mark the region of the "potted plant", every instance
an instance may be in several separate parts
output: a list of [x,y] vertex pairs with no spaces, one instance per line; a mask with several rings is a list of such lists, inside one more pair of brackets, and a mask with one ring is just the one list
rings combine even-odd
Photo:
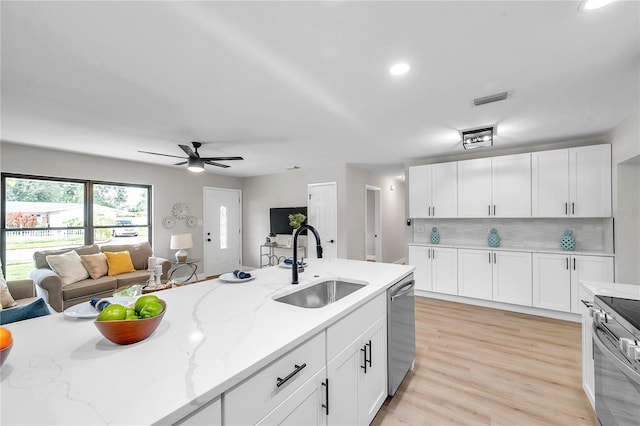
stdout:
[[293,214],[290,214],[288,217],[290,224],[293,228],[295,234],[295,230],[297,230],[303,223],[306,219],[305,215],[301,213],[297,213]]
[[277,237],[276,233],[272,232],[270,232],[269,235],[269,241],[270,243],[275,245],[277,241],[276,242]]

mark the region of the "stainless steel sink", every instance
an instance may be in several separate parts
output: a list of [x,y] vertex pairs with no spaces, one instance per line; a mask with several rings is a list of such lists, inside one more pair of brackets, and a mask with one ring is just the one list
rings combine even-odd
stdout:
[[335,302],[356,291],[365,286],[365,284],[334,280],[324,281],[275,299],[276,301],[289,304],[300,307],[307,308],[319,308]]

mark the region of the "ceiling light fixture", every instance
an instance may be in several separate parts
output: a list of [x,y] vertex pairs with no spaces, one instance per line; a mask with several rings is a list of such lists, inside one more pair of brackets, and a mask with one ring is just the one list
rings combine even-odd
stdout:
[[406,74],[410,69],[410,65],[406,63],[396,63],[390,67],[389,72],[391,75],[398,76]]
[[204,171],[204,162],[205,161],[200,158],[199,158],[192,157],[188,158],[188,170],[192,172],[199,173]]
[[471,149],[483,147],[489,147],[493,145],[493,141],[494,127],[493,126],[489,127],[486,127],[461,131],[463,149]]
[[616,0],[582,0],[577,8],[581,11],[588,11],[598,9],[603,7]]

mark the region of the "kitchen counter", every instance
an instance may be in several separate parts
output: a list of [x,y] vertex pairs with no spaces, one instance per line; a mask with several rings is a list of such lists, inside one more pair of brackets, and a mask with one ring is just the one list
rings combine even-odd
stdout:
[[[311,259],[297,286],[291,286],[291,270],[277,266],[250,272],[256,279],[242,283],[225,283],[219,280],[210,280],[155,293],[167,303],[167,311],[159,327],[148,339],[132,345],[120,346],[107,341],[97,330],[92,319],[73,319],[57,314],[7,325],[14,338],[13,348],[1,371],[1,421],[2,425],[25,424],[133,424],[174,423],[254,373],[288,351],[381,293],[414,270],[413,266],[335,259]],[[318,309],[305,309],[274,301],[273,298],[325,278],[337,278],[367,282],[367,286],[332,304]]]
[[625,298],[630,299],[640,300],[640,285],[605,282],[585,281],[581,281],[580,285],[592,301],[595,295],[600,295]]
[[607,256],[614,257],[615,255],[611,253],[583,250],[566,251],[559,248],[521,247],[509,247],[505,246],[495,247],[490,247],[487,245],[475,245],[463,244],[459,245],[443,244],[419,243],[409,243],[408,246],[437,247],[464,249],[478,249],[500,251],[529,252],[532,253],[546,253],[568,255],[588,255]]

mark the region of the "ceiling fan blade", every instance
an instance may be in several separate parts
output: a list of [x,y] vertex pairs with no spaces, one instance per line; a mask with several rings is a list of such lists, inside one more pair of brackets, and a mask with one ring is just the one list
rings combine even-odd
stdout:
[[244,158],[242,157],[236,156],[234,157],[201,157],[202,160],[217,161],[221,161],[240,160],[244,160]]
[[139,150],[138,152],[142,153],[146,153],[148,154],[164,156],[176,158],[180,158],[180,159],[184,158],[184,157],[172,155],[159,153],[144,151]]
[[215,162],[209,160],[205,160],[204,163],[210,165],[219,167],[224,168],[228,168],[231,166]]
[[199,157],[192,149],[192,148],[186,145],[179,145],[181,144],[177,145],[190,157],[194,158],[198,158]]
[[182,161],[184,162],[175,163],[174,165],[183,165],[189,163],[186,161]]

